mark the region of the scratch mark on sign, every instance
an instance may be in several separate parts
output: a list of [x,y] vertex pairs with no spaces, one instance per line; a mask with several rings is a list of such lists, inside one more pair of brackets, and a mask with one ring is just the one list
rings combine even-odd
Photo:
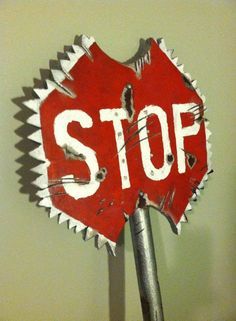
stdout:
[[91,183],[89,182],[91,181],[82,179],[76,178],[69,177],[71,178],[64,177],[64,178],[52,180],[49,180],[49,184],[50,183],[47,188],[49,188],[60,185],[65,184],[73,184],[75,183],[81,185],[85,185]]
[[130,151],[132,149],[138,144],[142,141],[146,140],[147,139],[153,138],[160,135],[160,133],[155,133],[151,135],[149,135],[145,137],[140,140],[139,140],[132,145],[126,150],[126,153]]
[[174,188],[171,193],[168,203],[168,207],[171,208],[174,200],[175,192],[176,194],[176,189]]
[[183,74],[182,73],[182,78],[184,83],[186,87],[194,91],[195,91],[195,89],[192,84],[190,80]]
[[151,116],[155,114],[150,114],[148,115],[147,115],[137,120],[130,125],[127,129],[128,132],[130,132],[131,128],[133,128],[136,124],[144,119],[146,119],[146,118]]
[[56,82],[56,89],[60,92],[72,98],[76,98],[76,94],[73,92],[67,87],[58,82]]
[[[145,128],[147,128],[147,125],[144,125],[144,126],[137,130],[129,136],[123,145],[120,149],[119,152],[134,138]],[[153,123],[153,121],[149,123],[149,125]]]

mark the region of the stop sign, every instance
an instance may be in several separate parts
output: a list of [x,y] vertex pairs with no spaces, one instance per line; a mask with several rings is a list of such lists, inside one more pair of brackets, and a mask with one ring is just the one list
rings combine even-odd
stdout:
[[100,247],[107,242],[113,248],[128,217],[133,214],[137,207],[153,206],[168,218],[175,232],[180,231],[180,221],[186,221],[185,211],[191,209],[190,200],[195,200],[210,169],[207,139],[210,133],[206,128],[207,122],[204,116],[204,98],[196,87],[195,81],[191,81],[190,75],[184,73],[182,65],[177,65],[177,58],[172,58],[171,53],[166,48],[163,40],[148,39],[145,44],[146,48],[141,56],[129,64],[121,64],[104,53],[92,37],[82,36],[80,44],[72,46],[71,51],[67,52],[68,60],[60,60],[61,69],[51,71],[53,80],[46,80],[46,89],[34,89],[38,99],[26,101],[25,105],[36,113],[27,120],[39,129],[28,137],[41,145],[29,154],[43,163],[32,170],[41,175],[33,182],[39,187],[38,195],[41,199],[39,205],[50,208],[50,218],[59,215],[59,223],[69,220],[69,228],[74,228],[76,232],[86,229],[86,239],[98,234],[98,246]]

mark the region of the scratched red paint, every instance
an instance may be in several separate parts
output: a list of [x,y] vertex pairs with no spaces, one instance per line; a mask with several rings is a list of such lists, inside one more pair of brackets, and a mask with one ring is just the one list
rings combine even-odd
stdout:
[[[62,184],[52,184],[49,189],[53,206],[74,218],[91,227],[112,241],[116,242],[125,222],[124,212],[129,215],[133,214],[138,202],[140,192],[147,194],[148,199],[153,203],[176,225],[179,221],[195,189],[207,171],[207,158],[205,128],[204,121],[200,122],[200,128],[197,134],[184,138],[184,149],[186,153],[186,164],[188,154],[194,155],[196,162],[192,168],[187,165],[185,173],[178,173],[177,161],[176,140],[174,126],[172,104],[180,104],[193,103],[197,105],[203,104],[201,99],[194,89],[190,88],[185,84],[181,73],[161,50],[157,42],[151,40],[150,54],[151,64],[145,64],[140,77],[131,68],[112,59],[103,52],[95,42],[90,48],[93,59],[84,54],[70,71],[73,81],[66,79],[61,83],[77,95],[74,99],[55,90],[49,95],[41,105],[40,112],[43,142],[46,157],[50,162],[48,169],[48,177],[49,183],[60,179],[64,176],[72,174],[80,180],[89,181],[90,173],[86,161],[67,159],[61,147],[56,144],[54,129],[55,117],[65,110],[82,110],[92,118],[94,124],[89,128],[82,128],[77,120],[72,122],[67,126],[68,134],[95,151],[99,167],[107,170],[106,176],[95,193],[85,198],[75,199],[66,193]],[[147,177],[143,168],[139,138],[138,134],[129,140],[129,136],[138,129],[136,121],[139,113],[144,107],[149,105],[160,106],[167,115],[171,150],[174,160],[169,174],[164,180],[154,181]],[[103,109],[122,108],[121,99],[123,90],[128,84],[132,85],[134,112],[133,122],[121,119],[125,142],[128,138],[126,149],[126,156],[129,173],[130,187],[122,189],[120,171],[114,130],[112,121],[101,122],[99,111]],[[158,117],[151,115],[147,121],[150,138],[149,142],[152,154],[152,163],[157,169],[163,165],[163,147],[161,134],[154,135],[161,132],[160,124]],[[193,125],[194,120],[191,113],[185,113],[182,117],[182,127]],[[169,201],[172,194],[173,200]]]

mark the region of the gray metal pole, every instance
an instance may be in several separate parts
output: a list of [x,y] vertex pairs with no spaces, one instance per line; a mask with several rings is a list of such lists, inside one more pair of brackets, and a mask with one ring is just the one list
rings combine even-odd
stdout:
[[142,209],[138,208],[135,212],[130,218],[130,225],[133,245],[136,268],[138,282],[143,316],[143,321],[164,321],[163,310],[162,305],[160,288],[157,275],[157,268],[154,248],[152,232],[149,211],[148,207]]

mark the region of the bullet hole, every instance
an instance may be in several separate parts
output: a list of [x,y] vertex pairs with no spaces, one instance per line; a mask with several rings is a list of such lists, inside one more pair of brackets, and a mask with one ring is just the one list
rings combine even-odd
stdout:
[[125,163],[125,159],[122,159],[122,163]]
[[167,160],[168,164],[172,164],[174,161],[174,155],[172,154],[168,154],[167,156]]
[[195,165],[197,161],[197,159],[193,154],[187,153],[186,152],[187,162],[188,166],[192,169]]
[[111,201],[109,204],[109,206],[113,206],[114,205],[114,201]]
[[154,175],[154,171],[152,170],[151,169],[150,175],[153,176]]
[[135,113],[133,101],[133,90],[131,85],[129,84],[127,84],[124,88],[122,93],[121,100],[122,106],[125,111],[126,111],[127,115],[128,121],[131,122],[133,121],[134,113]]
[[100,200],[99,204],[102,204],[107,200],[104,198]]
[[122,136],[122,132],[118,132],[117,136],[120,137]]
[[96,174],[96,180],[101,181],[104,179],[104,174],[101,172],[100,172]]
[[102,168],[97,172],[95,177],[97,181],[101,182],[104,181],[104,180],[106,176],[107,172],[106,168]]

